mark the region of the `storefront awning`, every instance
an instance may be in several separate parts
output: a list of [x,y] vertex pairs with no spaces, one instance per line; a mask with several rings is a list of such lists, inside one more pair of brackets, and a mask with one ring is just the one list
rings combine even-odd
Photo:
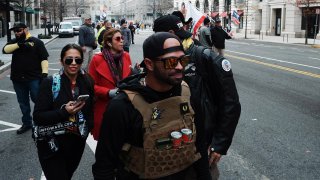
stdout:
[[25,10],[26,13],[33,14],[35,13],[35,10],[30,7],[26,7]]
[[222,12],[220,16],[223,18],[227,16],[227,12]]
[[219,12],[212,12],[211,15],[212,18],[216,17],[218,14],[219,16]]

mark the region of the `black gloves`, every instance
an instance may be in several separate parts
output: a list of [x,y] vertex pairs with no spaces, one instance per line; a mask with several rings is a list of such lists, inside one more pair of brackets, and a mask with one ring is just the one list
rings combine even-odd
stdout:
[[39,84],[40,83],[41,85],[42,81],[49,75],[46,73],[42,73],[41,76]]
[[42,73],[41,78],[43,79],[47,77],[49,75],[46,73]]

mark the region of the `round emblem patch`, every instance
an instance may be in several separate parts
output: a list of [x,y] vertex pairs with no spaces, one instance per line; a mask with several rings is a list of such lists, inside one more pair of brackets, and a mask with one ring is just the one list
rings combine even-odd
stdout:
[[222,67],[226,72],[227,70],[227,72],[231,70],[231,64],[228,60],[224,59],[222,62]]

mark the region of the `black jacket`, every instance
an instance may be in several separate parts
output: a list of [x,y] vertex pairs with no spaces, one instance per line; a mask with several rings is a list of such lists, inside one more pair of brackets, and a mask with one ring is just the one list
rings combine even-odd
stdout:
[[[93,103],[94,91],[93,87],[94,83],[92,79],[87,75],[83,75],[79,73],[76,81],[76,85],[79,90],[77,94],[74,98],[71,91],[71,83],[68,77],[64,74],[61,75],[61,84],[59,93],[55,100],[53,100],[52,87],[52,77],[49,77],[43,80],[40,88],[38,97],[36,101],[33,114],[33,118],[35,125],[44,125],[42,126],[52,125],[61,122],[69,121],[69,117],[70,115],[67,110],[62,106],[70,101],[74,101],[79,95],[88,94],[90,97],[86,101],[86,103],[82,110],[85,119],[88,126],[89,133],[93,126]],[[67,133],[69,134],[65,134],[54,136],[55,144],[58,148],[57,153],[51,151],[48,144],[49,139],[45,140],[40,140],[36,143],[38,151],[38,154],[41,164],[48,163],[43,161],[49,158],[53,158],[68,157],[70,161],[68,167],[72,166],[72,162],[79,163],[86,143],[86,138],[81,137],[79,134]]]
[[64,74],[61,75],[61,85],[59,93],[56,99],[53,101],[52,86],[52,77],[49,77],[43,80],[41,84],[38,97],[34,107],[33,118],[35,125],[52,125],[60,122],[69,121],[69,114],[65,108],[61,108],[62,106],[70,101],[76,100],[77,96],[86,94],[90,96],[85,105],[82,109],[82,111],[88,124],[89,132],[93,126],[93,100],[94,96],[93,81],[90,76],[86,75],[79,74],[76,81],[79,92],[76,97],[73,97],[71,90],[71,83],[68,77]]
[[223,155],[225,155],[231,144],[232,140],[240,115],[241,107],[236,86],[233,77],[231,66],[229,72],[225,65],[221,63],[228,63],[224,57],[218,55],[209,49],[201,50],[196,45],[191,45],[186,54],[191,54],[191,60],[185,70],[185,76],[184,80],[188,83],[191,91],[191,102],[196,114],[196,121],[203,121],[204,125],[207,146],[211,145],[215,151]]
[[[14,81],[21,81],[21,82],[33,80],[41,78],[42,70],[41,66],[41,62],[44,60],[48,60],[49,55],[47,51],[43,42],[37,38],[33,37],[31,37],[20,43],[29,42],[33,42],[35,46],[31,47],[17,48],[12,54],[11,73],[10,78]],[[3,49],[7,45],[17,43],[18,41],[17,39],[13,39],[3,47]],[[5,54],[4,49],[3,51]]]
[[231,37],[223,30],[221,26],[215,26],[210,29],[211,33],[211,39],[214,46],[219,49],[225,49],[225,39],[231,39]]
[[[116,175],[117,180],[124,180],[128,179],[132,180],[139,179],[137,175],[128,172],[123,169],[123,164],[120,160],[119,157],[122,146],[126,142],[135,146],[143,147],[143,135],[144,133],[142,116],[138,110],[136,110],[124,92],[120,92],[115,98],[111,100],[107,109],[103,117],[103,121],[100,135],[96,151],[96,161],[93,166],[93,175],[95,179],[113,180]],[[143,96],[146,101],[150,103],[181,94],[181,87],[180,85],[173,88],[167,92],[157,92],[146,86],[141,85],[139,81],[145,76],[142,74],[136,74],[138,75],[131,76],[123,80],[118,88],[139,92]],[[197,170],[204,171],[202,179],[210,179],[210,175],[208,169],[208,160],[207,155],[196,163],[195,164]],[[160,179],[165,180],[184,179],[184,177],[186,170],[183,171]],[[114,169],[117,169],[117,173],[115,173]],[[205,151],[206,149],[201,150]]]

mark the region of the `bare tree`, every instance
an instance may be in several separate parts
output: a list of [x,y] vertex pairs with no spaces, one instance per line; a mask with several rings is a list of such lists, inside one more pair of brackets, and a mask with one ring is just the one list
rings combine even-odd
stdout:
[[171,0],[153,0],[153,3],[147,5],[149,9],[152,9],[153,15],[153,22],[156,18],[158,14],[159,15],[161,16],[167,13],[169,13],[170,10],[171,12],[174,6],[173,1]]
[[300,8],[302,12],[303,16],[305,19],[305,44],[308,44],[308,35],[309,31],[308,27],[309,23],[309,16],[314,12],[312,12],[310,7],[317,4],[318,3],[320,3],[319,0],[288,0],[288,3],[295,5],[295,6]]

